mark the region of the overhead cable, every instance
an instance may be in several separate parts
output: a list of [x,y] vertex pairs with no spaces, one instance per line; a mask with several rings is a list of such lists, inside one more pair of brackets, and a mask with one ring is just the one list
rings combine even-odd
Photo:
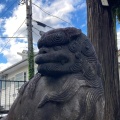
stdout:
[[17,38],[19,36],[27,30],[26,28],[25,30],[24,30],[17,35]]
[[72,24],[67,21],[66,21],[63,19],[57,16],[53,15],[46,11],[42,8],[34,3],[32,3],[32,4],[40,9],[45,13],[51,16],[61,20],[67,23],[72,26],[74,26]]
[[37,31],[41,31],[40,30],[33,26],[33,28],[37,30]]
[[0,37],[1,38],[27,38],[25,37]]
[[37,28],[33,26],[33,28],[37,30],[37,32],[38,30],[41,37],[45,32],[42,31],[37,29]]
[[41,36],[36,33],[36,32],[32,30],[33,33],[40,37]]
[[16,2],[16,0],[8,7],[7,6],[7,10],[6,8],[4,12],[1,16],[0,14],[0,18],[2,18],[6,13]]
[[[10,41],[12,39],[10,38],[5,44],[2,48],[0,52],[1,54],[2,52]],[[14,37],[14,35],[18,32],[21,27],[25,22],[26,19],[25,19],[16,31],[13,35],[12,37]]]

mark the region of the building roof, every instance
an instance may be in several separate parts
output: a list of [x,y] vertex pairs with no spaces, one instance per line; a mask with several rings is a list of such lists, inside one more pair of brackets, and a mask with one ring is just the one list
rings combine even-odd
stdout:
[[[27,52],[28,51],[24,50],[23,49],[22,56],[23,59],[15,64],[14,64],[11,66],[1,71],[0,72],[0,76],[11,73],[15,71],[20,68],[28,65],[28,59],[23,56],[27,54]],[[34,54],[34,58],[37,54],[37,53],[36,51]]]
[[27,59],[23,59],[25,60],[22,60],[19,62],[1,71],[0,72],[0,76],[4,74],[8,74],[18,69],[19,68],[23,67],[24,66],[28,65],[28,63]]

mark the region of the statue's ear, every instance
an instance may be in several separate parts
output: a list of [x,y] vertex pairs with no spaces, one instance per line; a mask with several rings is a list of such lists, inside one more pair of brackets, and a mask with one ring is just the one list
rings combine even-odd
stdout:
[[81,30],[73,27],[67,27],[69,28],[65,28],[65,32],[67,35],[68,36],[71,38],[75,38],[79,36],[80,36],[81,32],[82,34]]

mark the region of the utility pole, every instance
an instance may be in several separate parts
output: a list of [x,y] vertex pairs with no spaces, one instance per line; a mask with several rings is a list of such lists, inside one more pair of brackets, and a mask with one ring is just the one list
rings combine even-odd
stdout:
[[32,0],[26,0],[26,10],[27,24],[28,38],[28,67],[29,79],[31,79],[34,75],[34,57],[33,44],[32,29]]

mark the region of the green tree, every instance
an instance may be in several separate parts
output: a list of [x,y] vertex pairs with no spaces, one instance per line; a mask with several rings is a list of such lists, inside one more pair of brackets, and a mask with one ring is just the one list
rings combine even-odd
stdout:
[[119,120],[120,116],[119,115],[119,108],[120,110],[119,101],[119,84],[118,65],[118,52],[117,48],[116,31],[116,24],[115,19],[116,21],[116,16],[117,14],[117,19],[120,20],[120,0],[108,0],[109,6],[103,6],[101,2],[101,0],[86,0],[87,6],[87,16],[88,32],[88,36],[95,47],[97,54],[102,66],[103,76],[103,80],[105,92],[105,99],[106,103],[105,108],[105,120]]

